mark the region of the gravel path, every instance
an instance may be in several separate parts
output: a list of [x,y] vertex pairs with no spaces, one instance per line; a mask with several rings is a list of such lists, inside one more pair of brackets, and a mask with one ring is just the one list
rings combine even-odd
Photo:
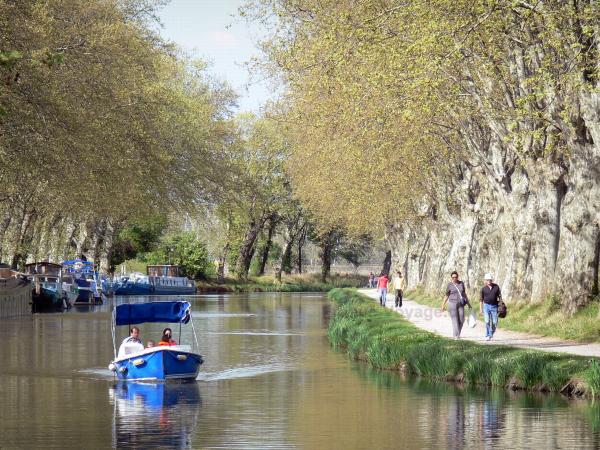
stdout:
[[[470,329],[466,323],[462,330],[461,339],[465,339],[482,344],[497,344],[515,347],[528,348],[550,352],[561,352],[575,355],[600,357],[600,344],[584,344],[566,341],[551,337],[542,337],[525,333],[502,330],[502,319],[499,320],[499,326],[490,342],[485,340],[485,325],[482,317],[479,313],[479,305],[474,309],[477,313],[477,325]],[[395,311],[402,315],[418,327],[438,334],[445,337],[452,338],[452,329],[451,320],[447,312],[443,312],[438,308],[434,308],[416,303],[416,302],[404,299],[402,308],[396,309],[394,305],[394,295],[388,292],[386,307]],[[378,301],[378,292],[374,289],[362,289],[358,291]],[[442,301],[440,298],[440,306]]]

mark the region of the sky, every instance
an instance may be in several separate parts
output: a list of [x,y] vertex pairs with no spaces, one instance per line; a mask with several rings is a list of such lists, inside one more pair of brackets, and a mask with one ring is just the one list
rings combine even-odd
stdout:
[[[260,53],[255,44],[261,35],[259,26],[250,26],[236,14],[245,0],[170,0],[172,1],[158,12],[163,27],[160,31],[163,37],[176,43],[185,51],[195,57],[199,57],[209,63],[208,71],[219,79],[228,81],[239,95],[239,111],[252,111],[257,112],[269,97],[270,90],[265,82],[260,83],[260,74],[251,78],[246,68],[242,64]],[[248,84],[252,79],[252,84]]]

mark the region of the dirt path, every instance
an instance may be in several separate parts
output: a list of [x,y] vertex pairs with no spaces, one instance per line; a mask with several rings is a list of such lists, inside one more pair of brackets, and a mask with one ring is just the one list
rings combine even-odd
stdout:
[[[497,344],[515,347],[528,348],[550,352],[561,352],[575,355],[600,357],[600,344],[583,344],[575,342],[563,341],[557,338],[536,336],[531,334],[502,330],[502,318],[499,322],[499,327],[491,341],[485,341],[485,325],[481,316],[477,313],[477,325],[473,328],[469,328],[465,323],[461,335],[461,339],[465,339],[482,344]],[[445,337],[452,338],[452,329],[451,320],[447,312],[441,312],[439,308],[434,308],[416,303],[416,302],[404,299],[402,308],[394,309],[394,295],[388,293],[386,307],[395,310],[420,328],[433,332]],[[378,301],[378,292],[374,289],[362,289],[358,291]],[[474,309],[478,313],[479,305]],[[442,301],[440,298],[440,306]]]

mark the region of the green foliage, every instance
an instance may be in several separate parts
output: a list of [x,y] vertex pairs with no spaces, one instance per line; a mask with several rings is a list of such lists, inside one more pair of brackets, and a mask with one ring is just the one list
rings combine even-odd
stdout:
[[[598,78],[598,49],[594,38],[600,16],[600,9],[595,2],[529,2],[473,0],[417,0],[401,4],[377,1],[325,0],[248,0],[243,16],[276,24],[263,46],[267,57],[260,68],[282,79],[286,89],[279,112],[282,132],[288,136],[292,155],[286,163],[299,199],[322,222],[330,226],[343,226],[357,232],[374,230],[391,221],[409,225],[423,226],[423,206],[449,202],[447,193],[455,189],[457,166],[479,166],[485,161],[502,157],[507,171],[521,164],[540,164],[569,154],[569,141],[583,119],[576,106],[581,92],[595,89]],[[497,173],[480,176],[495,185]],[[498,149],[489,148],[490,139],[497,144]]]
[[133,222],[122,230],[117,236],[115,240],[112,261],[112,265],[115,266],[126,260],[135,258],[139,254],[149,252],[159,241],[167,224],[167,218],[163,215],[156,215],[146,219],[141,219]]
[[364,235],[359,237],[348,239],[348,238],[341,240],[340,247],[335,254],[341,257],[357,268],[364,262],[364,258],[368,255],[373,244],[372,239],[369,235]]
[[590,367],[586,373],[585,380],[591,391],[592,395],[596,396],[600,394],[600,363],[595,360],[591,360]]
[[194,233],[190,232],[180,232],[166,237],[159,243],[155,250],[144,255],[144,260],[149,264],[175,264],[180,266],[182,275],[196,280],[201,279],[205,279],[214,275],[214,267],[206,247],[205,243],[198,239]]
[[97,258],[115,252],[114,264],[146,247],[128,226],[150,215],[182,210],[214,198],[223,187],[217,182],[228,166],[220,156],[221,150],[231,138],[227,120],[233,97],[231,90],[209,78],[201,65],[188,60],[173,45],[163,41],[156,33],[153,17],[157,1],[48,0],[43,2],[0,0],[0,15],[3,19],[0,37],[0,68],[2,83],[0,94],[0,162],[3,193],[0,197],[0,217],[12,219],[7,229],[2,231],[2,258],[17,258],[52,254],[57,258],[76,251]]
[[8,52],[0,51],[0,65],[3,69],[10,70],[23,58],[23,54],[21,52],[13,50]]

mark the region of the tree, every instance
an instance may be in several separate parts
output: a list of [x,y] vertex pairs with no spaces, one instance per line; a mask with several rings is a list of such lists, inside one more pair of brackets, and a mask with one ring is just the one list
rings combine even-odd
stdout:
[[42,254],[60,259],[73,252],[88,251],[107,262],[116,235],[132,221],[143,220],[148,215],[183,209],[208,197],[215,191],[218,179],[217,156],[227,133],[223,126],[233,97],[229,89],[208,79],[202,65],[181,57],[174,46],[163,41],[153,30],[154,7],[161,3],[150,0],[121,0],[113,2],[94,0],[50,0],[45,2],[0,0],[0,16],[5,18],[0,36],[0,48],[9,49],[0,54],[0,100],[4,113],[0,115],[0,181],[4,188],[0,200],[0,216],[12,219],[3,221],[2,257],[16,261]]

